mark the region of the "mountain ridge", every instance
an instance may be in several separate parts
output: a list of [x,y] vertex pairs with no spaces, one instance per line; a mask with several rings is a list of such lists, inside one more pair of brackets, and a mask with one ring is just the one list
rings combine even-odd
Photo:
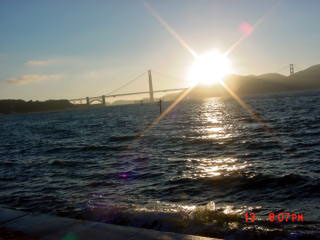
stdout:
[[[298,72],[297,72],[292,76],[287,76],[277,73],[267,73],[259,75],[249,75],[245,76],[239,75],[230,75],[225,77],[224,82],[232,91],[238,95],[243,95],[260,94],[281,92],[292,91],[298,91],[314,89],[320,89],[320,64],[316,64]],[[189,98],[194,99],[201,99],[210,97],[229,96],[229,94],[225,88],[220,84],[209,86],[198,86],[193,89],[189,94]],[[177,96],[177,94],[168,94],[163,97],[164,100],[171,100]]]

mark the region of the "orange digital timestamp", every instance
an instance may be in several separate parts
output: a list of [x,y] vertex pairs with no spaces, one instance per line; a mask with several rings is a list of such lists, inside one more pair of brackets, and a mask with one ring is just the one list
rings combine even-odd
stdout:
[[[276,213],[270,212],[268,215],[267,221],[272,222],[304,222],[304,214],[296,213],[284,212]],[[251,213],[247,212],[243,215],[245,216],[245,221],[248,222],[254,222],[257,220],[256,215],[255,213]]]

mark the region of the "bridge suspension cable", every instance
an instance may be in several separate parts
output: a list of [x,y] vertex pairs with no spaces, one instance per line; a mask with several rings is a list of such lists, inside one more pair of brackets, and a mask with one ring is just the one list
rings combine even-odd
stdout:
[[296,72],[299,71],[305,70],[304,69],[304,68],[297,64],[294,64],[294,65]]
[[131,80],[127,82],[119,87],[113,90],[106,94],[106,96],[112,95],[116,92],[126,87],[134,82],[148,72],[146,72],[146,71],[142,73],[135,77]]
[[158,71],[156,70],[151,70],[154,72],[159,74],[163,76],[171,79],[180,81],[184,81],[184,80],[180,78],[170,74],[166,74]]
[[290,65],[289,64],[285,64],[287,65],[283,66],[276,71],[274,72],[278,72],[276,73],[281,72],[279,73],[284,72],[284,70],[288,70]]

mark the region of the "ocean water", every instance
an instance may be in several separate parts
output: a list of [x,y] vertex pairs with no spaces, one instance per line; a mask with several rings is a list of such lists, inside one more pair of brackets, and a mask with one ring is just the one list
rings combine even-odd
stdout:
[[[312,92],[287,93],[245,97],[244,101],[254,110],[259,118],[259,123],[233,99],[223,98],[213,98],[200,101],[187,100],[180,103],[170,115],[139,137],[140,133],[160,114],[158,104],[132,105],[25,114],[0,115],[0,207],[11,208],[87,219],[111,223],[229,239],[282,239],[318,239],[320,235],[320,91]],[[271,224],[267,217],[270,212],[277,214],[283,212],[304,214],[304,222],[286,222]],[[245,222],[245,212],[257,214],[254,222]]]

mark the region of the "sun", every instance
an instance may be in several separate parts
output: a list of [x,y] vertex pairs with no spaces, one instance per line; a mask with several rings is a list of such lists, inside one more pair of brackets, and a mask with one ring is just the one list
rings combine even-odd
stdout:
[[231,63],[230,62],[226,55],[219,52],[215,50],[216,51],[211,51],[204,54],[196,57],[194,62],[189,71],[187,78],[192,87],[199,84],[203,85],[207,85],[216,84],[222,81],[225,76],[232,73]]

